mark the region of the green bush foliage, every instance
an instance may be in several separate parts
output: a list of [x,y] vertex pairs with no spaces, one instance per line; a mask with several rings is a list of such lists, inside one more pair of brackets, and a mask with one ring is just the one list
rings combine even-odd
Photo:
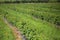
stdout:
[[17,27],[20,31],[27,39],[28,40],[60,40],[60,29],[59,28],[55,28],[57,27],[53,24],[57,24],[56,25],[58,24],[59,26],[60,22],[59,24],[60,20],[60,13],[59,15],[60,11],[60,6],[59,8],[57,4],[58,4],[60,3],[54,4],[56,3],[51,3],[45,4],[47,3],[42,3],[32,4],[34,3],[30,4],[29,3],[27,4],[4,4],[0,6],[3,10],[4,11],[5,9],[5,13],[8,13],[6,17],[9,22],[13,25]]

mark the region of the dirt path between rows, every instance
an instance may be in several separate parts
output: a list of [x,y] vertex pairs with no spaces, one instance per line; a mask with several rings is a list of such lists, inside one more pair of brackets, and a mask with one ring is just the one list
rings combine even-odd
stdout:
[[23,38],[22,34],[21,34],[19,30],[18,32],[18,29],[10,24],[6,19],[7,18],[3,18],[4,22],[10,27],[14,35],[16,40],[25,40],[27,39]]

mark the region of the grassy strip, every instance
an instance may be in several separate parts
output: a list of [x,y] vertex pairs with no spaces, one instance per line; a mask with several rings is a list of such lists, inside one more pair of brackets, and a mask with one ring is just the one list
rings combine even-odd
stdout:
[[15,40],[14,36],[11,29],[5,24],[2,18],[2,15],[0,15],[0,40]]

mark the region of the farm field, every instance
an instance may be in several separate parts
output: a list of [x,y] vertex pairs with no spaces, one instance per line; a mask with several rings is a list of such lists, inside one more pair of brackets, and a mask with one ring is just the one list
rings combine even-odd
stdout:
[[[8,20],[9,23],[11,23],[14,26],[19,29],[18,29],[26,37],[26,40],[60,40],[60,3],[24,3],[24,4],[22,3],[21,4],[0,4],[0,14],[1,15],[0,18],[5,17]],[[12,35],[13,33],[11,33],[12,38],[10,38],[10,40],[12,40],[13,39],[14,40],[13,35]],[[5,24],[3,24],[3,21],[1,20],[1,26],[2,24],[5,25]],[[3,38],[1,40],[4,40]],[[9,40],[9,39],[6,39],[6,40]],[[7,31],[8,29],[6,29]],[[7,25],[6,25],[7,28]],[[9,28],[9,29],[11,29]],[[3,26],[4,27],[4,26]],[[5,33],[4,33],[5,34]],[[3,34],[2,35],[3,35]]]

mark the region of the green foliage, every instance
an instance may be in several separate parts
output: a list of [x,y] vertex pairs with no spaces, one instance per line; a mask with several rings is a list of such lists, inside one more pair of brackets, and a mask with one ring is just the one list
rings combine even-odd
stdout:
[[21,32],[24,36],[25,34],[25,36],[27,39],[28,40],[60,40],[60,29],[56,28],[56,26],[54,26],[54,23],[57,24],[55,23],[59,24],[60,24],[60,23],[56,23],[59,22],[60,22],[60,13],[59,15],[60,11],[59,12],[60,8],[60,6],[59,8],[57,4],[58,4],[60,3],[54,4],[50,3],[46,4],[45,3],[41,4],[43,3],[39,4],[41,3],[33,4],[34,3],[30,4],[4,4],[0,6],[3,10],[6,10],[4,11],[8,13],[6,17],[9,22],[13,24],[12,25],[16,26]]

